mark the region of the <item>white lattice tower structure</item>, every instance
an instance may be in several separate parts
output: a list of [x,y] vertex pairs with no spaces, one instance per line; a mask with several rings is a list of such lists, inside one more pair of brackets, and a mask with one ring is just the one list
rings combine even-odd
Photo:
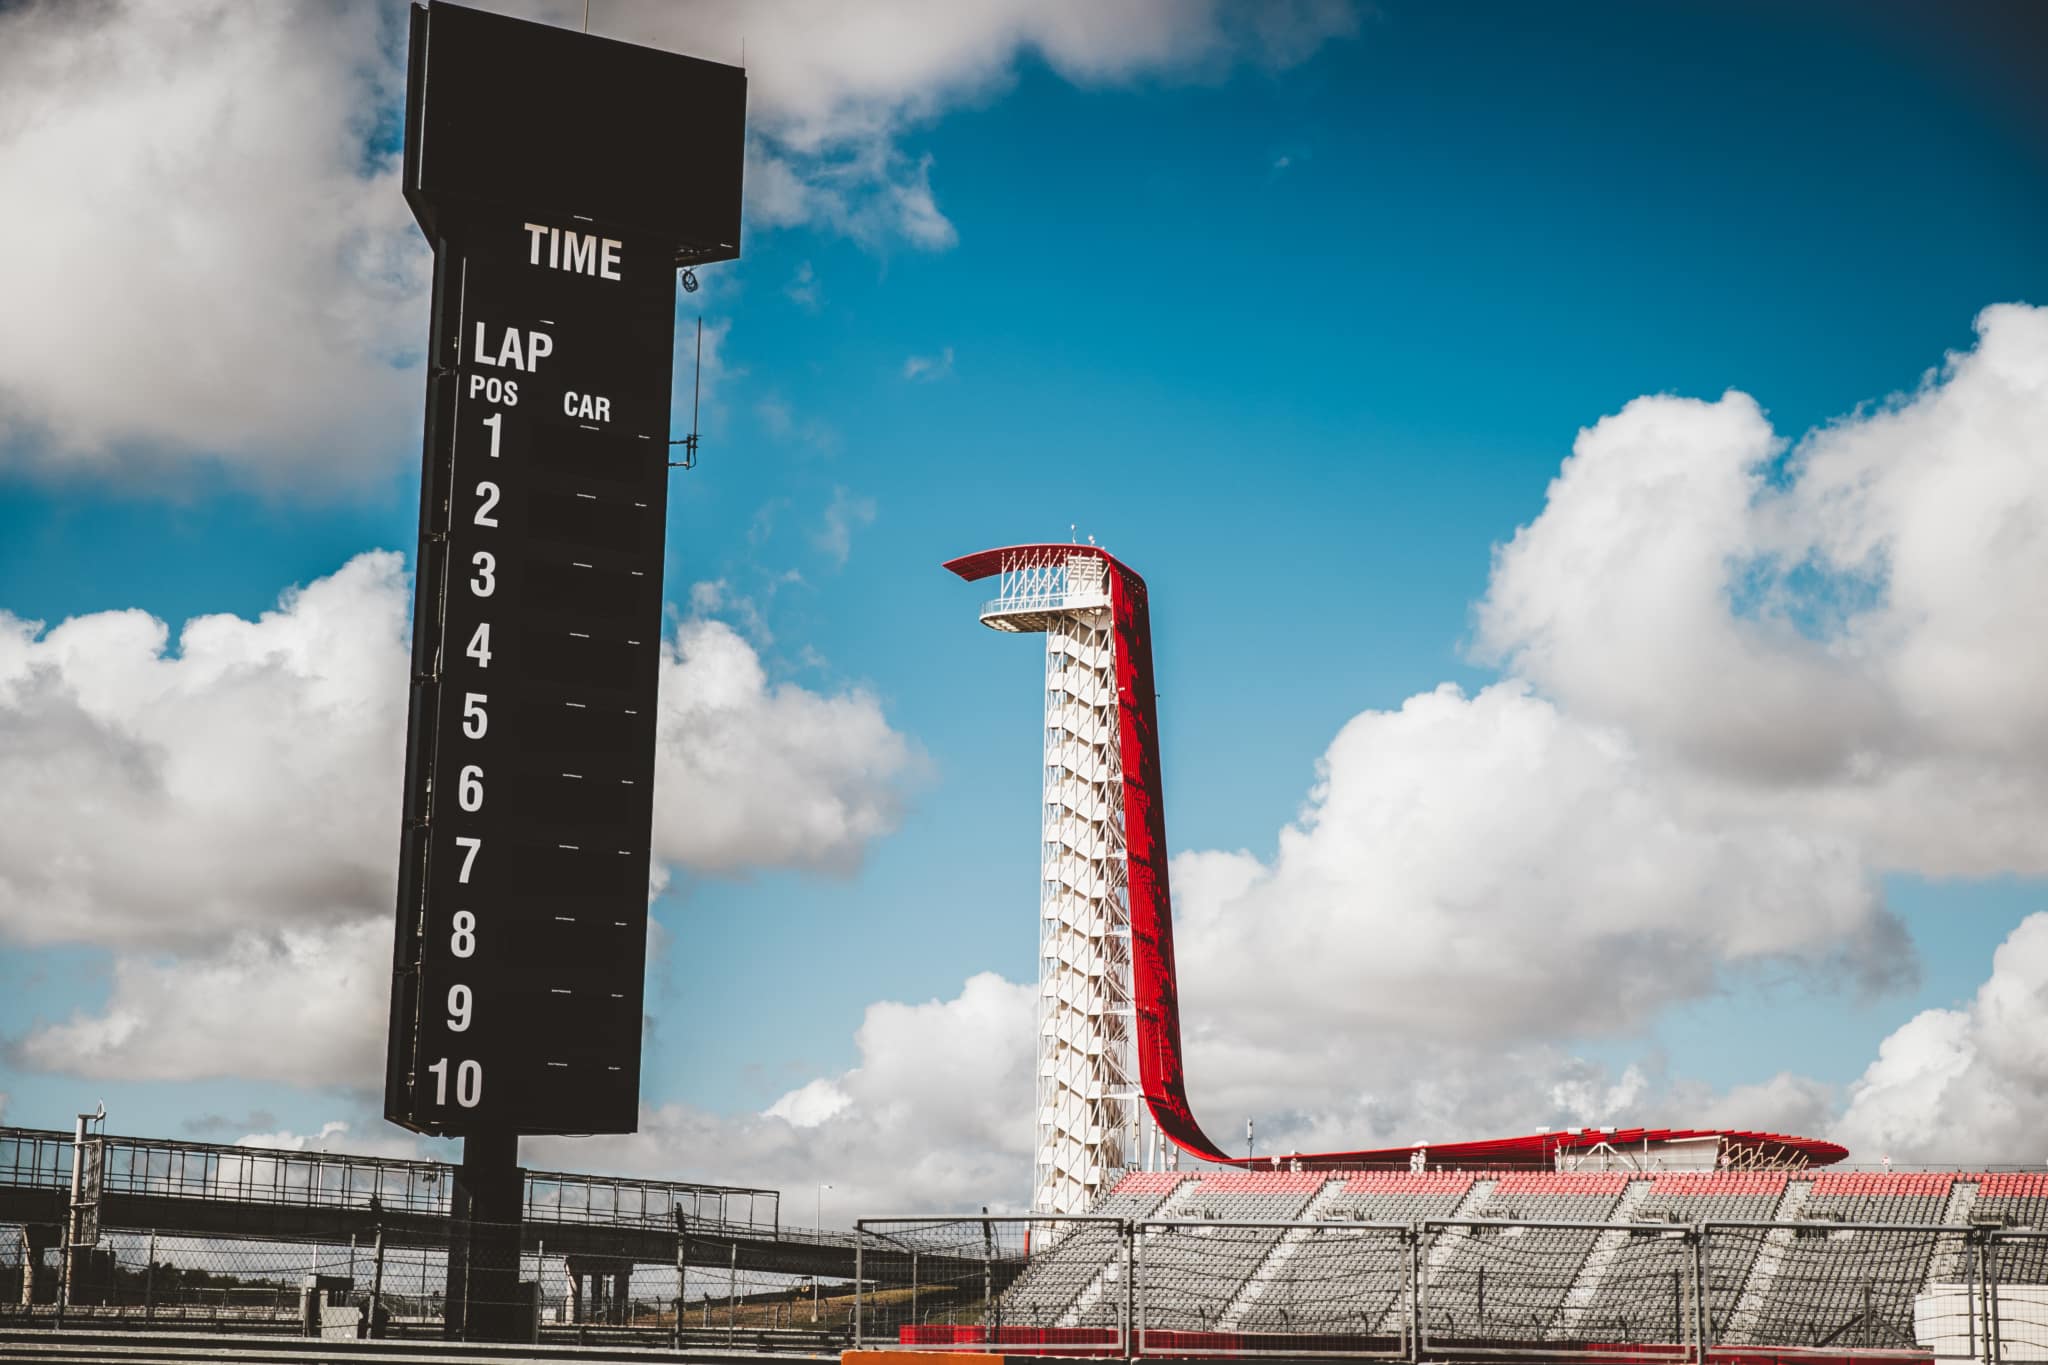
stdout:
[[1126,882],[1123,784],[1114,632],[1106,562],[1097,555],[1034,546],[1005,555],[997,596],[982,607],[981,621],[997,631],[1045,633],[1046,662],[1038,1024],[1037,1121],[1033,1208],[1048,1213],[1084,1213],[1137,1153],[1136,1126],[1141,1108],[1135,1062],[1129,903]]

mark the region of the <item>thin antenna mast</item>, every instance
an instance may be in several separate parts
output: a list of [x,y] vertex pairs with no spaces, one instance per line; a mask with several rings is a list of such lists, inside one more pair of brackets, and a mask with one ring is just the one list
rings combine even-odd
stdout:
[[701,315],[697,320],[696,331],[696,358],[693,382],[692,422],[689,434],[681,440],[673,440],[668,443],[672,446],[680,445],[684,447],[684,458],[680,461],[669,460],[669,468],[691,469],[695,465],[699,441],[698,420],[701,385],[702,335],[703,333]]

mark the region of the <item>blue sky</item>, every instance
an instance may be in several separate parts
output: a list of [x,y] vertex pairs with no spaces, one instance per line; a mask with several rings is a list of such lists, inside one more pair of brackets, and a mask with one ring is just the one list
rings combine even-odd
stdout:
[[[1643,395],[1751,394],[1786,441],[1921,383],[1991,304],[2048,300],[2048,151],[1997,20],[1937,35],[1933,15],[1900,7],[1427,5],[1390,2],[1286,64],[1234,56],[1085,78],[1030,47],[897,107],[884,144],[895,177],[925,178],[954,243],[822,217],[749,225],[742,261],[709,269],[678,317],[713,329],[702,465],[672,484],[667,594],[685,616],[692,583],[724,582],[719,609],[776,681],[823,696],[865,691],[921,758],[901,775],[902,815],[837,873],[776,864],[716,874],[681,867],[655,908],[666,942],[650,987],[649,1101],[739,1116],[862,1061],[854,1033],[874,1001],[948,1001],[975,972],[1032,979],[1037,649],[975,625],[976,593],[938,570],[942,559],[991,544],[1091,534],[1146,576],[1154,591],[1170,833],[1177,850],[1243,850],[1270,864],[1345,722],[1451,681],[1473,694],[1503,676],[1474,633],[1498,548],[1536,518],[1578,432]],[[340,487],[289,462],[135,432],[92,461],[57,458],[61,432],[17,425],[0,471],[0,608],[39,621],[136,607],[175,625],[206,612],[252,616],[373,547],[411,552],[416,514],[416,403],[347,452]],[[1734,963],[1698,999],[1541,1040],[1592,1065],[1725,1091],[1791,1072],[1843,1093],[1917,1012],[1968,1001],[2002,940],[2048,900],[2039,868],[1877,852],[1867,863],[1911,937],[1913,974],[1869,990],[1807,953],[1792,966]],[[347,1084],[72,1074],[35,1065],[18,1044],[42,1026],[103,1008],[119,943],[19,932],[0,963],[6,1121],[53,1125],[104,1094],[120,1128],[168,1133],[204,1115],[266,1116],[295,1133],[344,1117],[359,1135],[382,1127]],[[835,499],[849,532],[843,559],[826,533]],[[1520,1123],[1553,1121],[1539,1090]]]

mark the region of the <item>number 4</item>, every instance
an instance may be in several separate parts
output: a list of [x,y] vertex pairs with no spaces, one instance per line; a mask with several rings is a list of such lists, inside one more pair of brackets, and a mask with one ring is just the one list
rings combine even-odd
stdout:
[[467,656],[476,660],[480,668],[488,668],[491,657],[490,622],[480,622],[464,652]]

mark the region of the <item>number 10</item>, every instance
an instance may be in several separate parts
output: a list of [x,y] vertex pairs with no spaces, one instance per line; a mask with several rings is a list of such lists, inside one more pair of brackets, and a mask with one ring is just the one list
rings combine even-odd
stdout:
[[[461,1061],[457,1067],[456,1090],[457,1103],[464,1108],[475,1108],[481,1099],[482,1069],[480,1062],[471,1059]],[[447,1102],[447,1076],[449,1061],[445,1056],[426,1068],[436,1079],[436,1091],[435,1104],[445,1106]]]

